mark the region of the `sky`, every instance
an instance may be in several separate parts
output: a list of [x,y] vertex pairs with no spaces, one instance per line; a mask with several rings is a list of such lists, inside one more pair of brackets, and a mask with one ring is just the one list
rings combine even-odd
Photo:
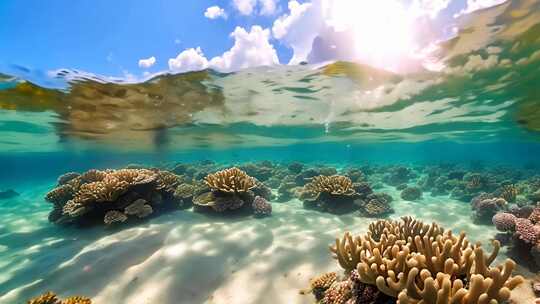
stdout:
[[345,60],[363,63],[394,72],[406,72],[429,67],[431,56],[438,41],[445,40],[455,34],[457,20],[476,10],[499,4],[505,0],[294,0],[290,1],[278,0],[103,0],[83,1],[61,0],[2,0],[0,6],[0,68],[15,65],[33,70],[52,71],[63,68],[75,69],[102,75],[137,79],[161,72],[184,72],[209,68],[225,72],[229,72],[251,67],[281,64],[317,63],[335,60]]

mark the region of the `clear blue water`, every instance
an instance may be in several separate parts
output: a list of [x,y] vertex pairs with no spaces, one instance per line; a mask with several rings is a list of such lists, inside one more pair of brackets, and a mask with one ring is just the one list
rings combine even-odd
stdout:
[[[537,179],[540,173],[540,29],[537,4],[527,12],[501,11],[494,22],[463,28],[456,37],[442,44],[440,59],[446,67],[401,75],[357,63],[343,62],[253,68],[227,74],[209,70],[179,74],[162,74],[131,83],[77,70],[59,70],[51,74],[14,65],[2,66],[0,77],[0,191],[11,189],[19,194],[0,199],[0,303],[23,303],[29,298],[51,289],[63,296],[82,294],[94,298],[95,303],[237,303],[242,296],[229,296],[255,278],[263,285],[244,292],[244,303],[271,303],[256,296],[268,291],[270,299],[280,293],[269,287],[274,283],[281,292],[278,303],[311,303],[313,299],[298,295],[298,290],[308,285],[310,276],[337,268],[325,246],[344,231],[362,232],[378,217],[320,213],[303,208],[301,194],[276,202],[283,181],[298,176],[284,173],[291,162],[300,162],[309,168],[332,167],[337,174],[348,176],[350,166],[364,171],[370,184],[393,197],[393,219],[409,214],[427,222],[437,221],[449,229],[466,231],[471,239],[485,242],[498,236],[492,223],[472,221],[479,212],[470,206],[471,197],[451,194],[467,181],[462,175],[478,173],[496,177],[498,186],[488,191],[495,193],[507,184],[518,185],[518,199],[509,203],[534,208],[540,188]],[[178,164],[187,164],[200,174],[188,183],[202,182],[203,177],[226,167],[252,165],[263,167],[262,161],[272,161],[274,178],[264,178],[274,194],[272,218],[202,216],[192,210],[173,210],[130,225],[109,229],[99,225],[91,227],[61,226],[46,220],[52,207],[43,197],[57,186],[56,178],[69,171],[82,173],[91,169],[120,169],[136,163],[141,167],[172,171]],[[399,186],[422,186],[433,165],[447,176],[456,171],[464,172],[445,193],[438,193],[427,187],[420,202],[402,198]],[[505,244],[497,261],[512,256],[518,263],[517,272],[532,280],[537,269],[529,248],[516,254],[514,246]],[[387,181],[396,166],[406,166],[416,175],[399,184]],[[497,212],[510,211],[508,206]]]

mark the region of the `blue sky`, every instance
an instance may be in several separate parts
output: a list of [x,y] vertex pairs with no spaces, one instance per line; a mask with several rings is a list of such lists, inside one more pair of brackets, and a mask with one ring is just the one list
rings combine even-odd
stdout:
[[[368,23],[360,23],[350,28],[341,29],[348,35],[340,35],[338,27],[328,27],[329,16],[322,16],[321,6],[344,7],[332,20],[363,20],[373,15],[375,23],[386,16],[392,20],[406,15],[405,22],[422,20],[437,29],[430,32],[428,41],[414,41],[414,48],[425,47],[428,43],[449,35],[447,25],[461,11],[489,6],[502,1],[487,0],[389,1],[402,4],[397,9],[394,5],[375,6],[369,3],[359,8],[357,0],[312,0],[300,1],[256,0],[163,0],[116,1],[104,0],[83,1],[61,0],[44,1],[40,0],[2,0],[0,4],[0,65],[16,64],[32,69],[47,71],[62,68],[72,68],[110,76],[142,75],[166,70],[181,71],[210,67],[227,71],[259,65],[296,63],[307,60],[311,61],[334,60],[339,59],[373,61],[374,65],[388,63],[388,69],[399,69],[391,63],[399,59],[412,49],[411,40],[386,43],[377,38],[378,32],[370,36],[372,40],[362,41],[362,30],[373,31]],[[388,41],[403,36],[401,23],[391,23],[386,29],[384,23],[374,25]],[[224,14],[212,19],[204,15],[208,8],[214,6],[223,9]],[[155,64],[150,66],[140,65],[138,60],[156,57]],[[317,37],[324,43],[316,50],[313,42]],[[363,11],[359,16],[349,15],[348,11]],[[404,45],[403,49],[394,50],[399,43]],[[177,58],[179,54],[192,48],[192,50]],[[351,51],[353,45],[361,50]],[[413,3],[416,10],[411,14]],[[172,65],[168,61],[176,58]],[[381,3],[386,1],[367,1]],[[367,52],[371,47],[373,52]]]

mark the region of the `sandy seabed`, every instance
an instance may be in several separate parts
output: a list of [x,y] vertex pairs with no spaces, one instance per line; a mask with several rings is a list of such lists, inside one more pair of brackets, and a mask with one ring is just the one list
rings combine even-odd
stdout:
[[[91,297],[94,303],[103,304],[127,303],[132,304],[225,303],[230,304],[265,303],[314,303],[312,295],[300,295],[299,290],[307,287],[310,278],[321,273],[340,269],[329,253],[328,245],[345,232],[364,233],[372,219],[353,214],[335,215],[304,209],[301,202],[295,199],[282,203],[273,203],[273,215],[266,218],[211,216],[195,213],[190,210],[177,211],[154,218],[135,226],[115,229],[100,227],[81,229],[55,226],[46,220],[50,205],[43,200],[44,194],[54,185],[54,181],[26,185],[18,198],[0,201],[0,304],[25,303],[26,299],[52,289],[61,296],[79,294]],[[471,241],[481,241],[487,249],[491,250],[489,242],[497,233],[494,227],[472,224],[469,204],[442,197],[432,197],[425,194],[423,200],[416,202],[402,201],[394,188],[380,189],[394,196],[392,219],[410,215],[427,222],[435,221],[454,232],[465,231]],[[534,303],[534,296],[528,286],[521,286],[512,293],[516,303]],[[498,263],[507,257],[504,248],[499,255]],[[532,277],[525,269],[518,268],[519,273]]]

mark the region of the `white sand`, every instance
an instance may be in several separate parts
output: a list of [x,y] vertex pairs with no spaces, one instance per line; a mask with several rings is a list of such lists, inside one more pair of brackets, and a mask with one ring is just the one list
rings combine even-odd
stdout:
[[[169,213],[132,228],[109,230],[99,227],[83,230],[58,227],[48,223],[46,218],[48,207],[41,198],[52,182],[26,192],[14,202],[0,201],[0,304],[22,303],[24,299],[51,289],[63,296],[77,294],[89,296],[98,304],[191,303],[313,303],[313,297],[298,294],[300,289],[307,287],[309,278],[326,271],[339,270],[338,264],[331,258],[327,246],[345,231],[364,233],[371,219],[349,215],[339,216],[303,209],[300,200],[273,204],[273,216],[264,219],[215,217],[184,211]],[[402,202],[397,192],[388,190],[394,197],[395,218],[405,215],[413,215],[425,221],[436,221],[447,228],[466,231],[470,239],[487,243],[497,233],[493,227],[474,225],[470,219],[470,208],[468,204],[443,198],[433,198],[426,194],[422,202]],[[502,252],[499,260],[506,258]]]

